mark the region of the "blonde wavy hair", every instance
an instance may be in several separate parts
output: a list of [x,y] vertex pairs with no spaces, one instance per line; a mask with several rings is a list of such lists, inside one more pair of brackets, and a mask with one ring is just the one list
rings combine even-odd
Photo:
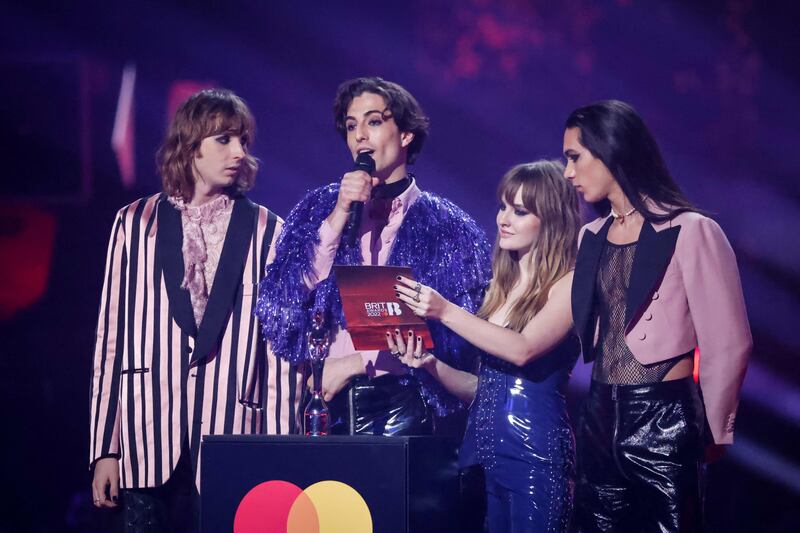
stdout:
[[[531,283],[509,311],[507,323],[510,329],[520,332],[545,305],[550,290],[557,281],[574,268],[577,251],[577,239],[581,223],[577,194],[574,189],[563,176],[564,168],[561,162],[543,160],[514,166],[503,176],[497,190],[497,198],[513,206],[518,190],[522,190],[523,206],[541,220],[540,232],[535,248],[535,253],[529,254]],[[501,249],[498,245],[499,235],[494,246],[492,270],[494,275],[477,316],[487,319],[507,301],[508,296],[518,279],[520,271],[516,252]]]

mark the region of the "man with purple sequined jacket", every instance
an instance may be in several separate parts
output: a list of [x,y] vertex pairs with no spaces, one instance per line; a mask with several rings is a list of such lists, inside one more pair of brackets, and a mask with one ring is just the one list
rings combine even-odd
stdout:
[[[484,233],[466,213],[450,201],[419,189],[416,178],[406,168],[414,162],[427,136],[428,120],[414,97],[399,85],[379,78],[358,78],[341,84],[334,103],[335,124],[354,158],[367,152],[377,164],[372,176],[360,169],[347,173],[341,181],[309,192],[289,214],[278,244],[276,257],[260,287],[256,313],[262,320],[263,332],[277,354],[298,365],[307,358],[305,336],[313,309],[323,309],[332,334],[330,354],[324,365],[322,389],[332,413],[332,433],[383,435],[416,435],[433,433],[435,417],[445,417],[465,407],[424,371],[409,371],[389,350],[357,352],[346,329],[338,289],[330,274],[333,264],[410,266],[417,280],[436,289],[447,298],[473,313],[477,310],[490,277],[490,245]],[[436,322],[429,325],[438,357],[458,369],[476,371],[478,350]],[[354,222],[349,217],[352,202],[364,202],[363,215],[353,240],[345,238]]]

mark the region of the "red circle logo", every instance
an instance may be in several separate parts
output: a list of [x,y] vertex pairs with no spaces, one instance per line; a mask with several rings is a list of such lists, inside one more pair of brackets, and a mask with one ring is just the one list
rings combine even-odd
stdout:
[[352,487],[339,481],[327,480],[315,483],[304,490],[290,482],[278,480],[262,482],[249,491],[242,499],[237,509],[234,521],[234,533],[334,533],[338,532],[359,533],[372,533],[373,529],[370,511],[363,497]]

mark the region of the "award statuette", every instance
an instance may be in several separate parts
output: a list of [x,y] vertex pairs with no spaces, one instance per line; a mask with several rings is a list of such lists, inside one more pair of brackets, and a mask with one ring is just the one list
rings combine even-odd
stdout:
[[325,325],[321,310],[317,309],[314,314],[310,331],[306,334],[312,372],[312,395],[304,411],[304,435],[309,436],[324,436],[329,434],[330,416],[328,408],[324,400],[321,389],[324,361],[328,354],[330,343],[329,333]]

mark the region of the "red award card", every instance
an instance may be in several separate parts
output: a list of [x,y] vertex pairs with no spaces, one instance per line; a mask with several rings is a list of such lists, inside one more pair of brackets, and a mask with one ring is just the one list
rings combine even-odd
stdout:
[[413,314],[409,308],[395,296],[394,285],[398,284],[396,277],[400,275],[413,280],[413,275],[410,267],[380,266],[355,266],[333,265],[349,333],[357,350],[378,350],[387,349],[385,332],[400,329],[403,334],[407,335],[408,330],[413,330],[415,335],[423,337],[424,347],[429,350],[433,348],[433,341],[429,330],[424,320]]

